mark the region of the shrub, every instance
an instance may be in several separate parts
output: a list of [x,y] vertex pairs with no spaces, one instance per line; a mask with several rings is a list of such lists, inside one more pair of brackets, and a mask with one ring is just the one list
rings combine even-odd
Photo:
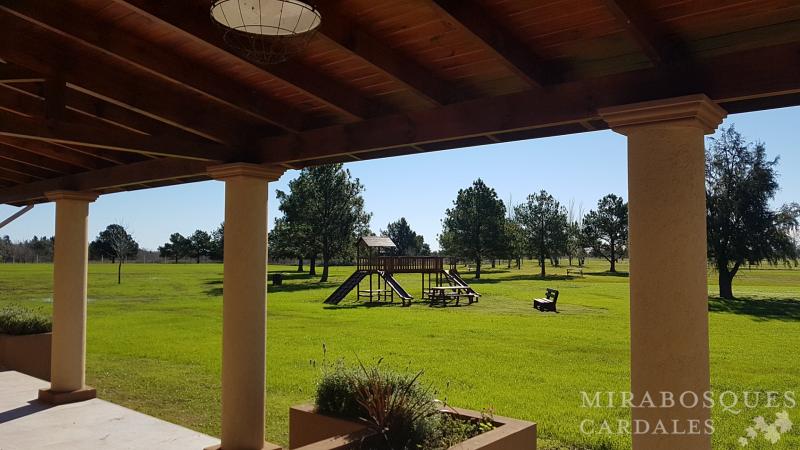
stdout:
[[23,335],[51,332],[52,328],[52,322],[51,318],[40,311],[36,311],[19,306],[12,305],[0,308],[0,334]]
[[355,388],[352,382],[356,374],[352,370],[345,368],[343,364],[339,363],[333,370],[327,371],[321,379],[317,387],[315,404],[316,403],[317,411],[323,414],[347,418],[360,418],[365,414],[358,403],[355,393]]
[[484,432],[491,426],[491,420],[473,421],[463,420],[452,414],[440,411],[441,402],[434,399],[434,390],[419,383],[421,372],[413,375],[394,372],[380,367],[380,363],[370,369],[362,364],[358,369],[347,368],[339,362],[332,370],[326,370],[318,385],[316,395],[316,405],[318,413],[365,421],[376,433],[376,440],[370,444],[365,444],[364,448],[372,449],[415,450],[435,450],[444,449]]

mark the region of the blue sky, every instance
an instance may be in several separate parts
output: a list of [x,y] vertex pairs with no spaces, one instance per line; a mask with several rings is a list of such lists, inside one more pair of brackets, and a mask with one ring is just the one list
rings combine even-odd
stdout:
[[[529,194],[545,189],[566,205],[573,201],[576,212],[581,207],[588,212],[604,194],[615,193],[627,199],[626,138],[610,131],[590,133],[500,144],[369,161],[350,163],[345,166],[366,186],[365,198],[366,208],[373,213],[371,228],[376,232],[403,215],[435,250],[442,214],[451,204],[458,191],[480,176],[507,203],[518,204]],[[153,249],[165,242],[173,231],[188,234],[197,229],[214,230],[223,219],[223,186],[221,182],[211,181],[178,186],[102,196],[90,208],[90,237],[95,236],[110,223],[124,223],[144,248]],[[732,115],[726,119],[725,125],[734,123],[737,129],[748,138],[765,142],[769,157],[780,155],[779,173],[781,189],[775,200],[776,205],[800,199],[800,141],[797,128],[800,124],[800,106],[769,111]],[[13,240],[54,234],[54,207],[50,204],[43,204],[0,231],[0,235],[10,235]],[[270,184],[270,224],[279,213],[275,196],[275,189],[287,189],[288,181],[297,176],[298,171],[288,171],[276,182]],[[0,204],[0,221],[17,209]]]

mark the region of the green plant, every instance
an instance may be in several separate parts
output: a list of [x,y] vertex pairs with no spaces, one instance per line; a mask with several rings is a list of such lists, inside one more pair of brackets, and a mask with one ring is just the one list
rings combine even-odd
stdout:
[[0,334],[23,335],[51,332],[52,328],[52,322],[51,318],[37,310],[33,310],[15,305],[9,305],[0,309]]
[[416,448],[425,440],[427,427],[426,420],[438,413],[431,389],[420,384],[418,380],[422,372],[412,375],[397,373],[382,369],[379,364],[369,369],[361,362],[358,375],[352,377],[356,400],[366,414],[364,418],[378,433],[387,446],[392,449]]
[[348,418],[357,418],[363,415],[362,409],[356,398],[352,381],[354,375],[352,369],[348,369],[340,360],[332,370],[325,369],[325,373],[319,382],[317,387],[315,400],[317,411],[323,414]]
[[431,417],[426,425],[427,430],[426,437],[421,447],[426,450],[443,450],[483,433],[491,430],[495,428],[490,416],[483,415],[480,420],[465,420],[454,414],[444,412]]
[[323,376],[317,387],[316,404],[318,413],[365,421],[376,433],[376,437],[366,448],[403,450],[408,449],[435,450],[444,449],[494,428],[490,416],[485,416],[478,420],[466,420],[441,408],[443,404],[435,399],[433,389],[419,382],[422,372],[414,374],[399,373],[382,368],[379,361],[374,367],[368,367],[361,363],[357,369],[348,368],[340,361],[331,370],[323,365]]

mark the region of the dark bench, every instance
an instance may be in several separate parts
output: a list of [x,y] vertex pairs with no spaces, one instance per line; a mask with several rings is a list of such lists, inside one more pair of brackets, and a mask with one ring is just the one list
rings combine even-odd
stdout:
[[558,290],[547,288],[545,298],[540,298],[534,299],[533,305],[534,309],[537,309],[541,311],[550,311],[557,312],[556,305],[559,294]]

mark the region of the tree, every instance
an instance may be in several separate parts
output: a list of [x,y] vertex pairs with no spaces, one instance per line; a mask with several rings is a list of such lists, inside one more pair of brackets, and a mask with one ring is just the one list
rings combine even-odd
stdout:
[[284,259],[297,258],[298,262],[298,272],[303,272],[303,262],[305,255],[304,244],[301,238],[295,234],[295,231],[285,216],[276,219],[274,225],[269,233],[269,254],[270,258]]
[[52,260],[54,249],[54,241],[52,237],[48,238],[45,236],[40,237],[34,236],[31,240],[26,242],[25,244],[32,252],[35,263],[44,260]]
[[[780,231],[788,236],[795,249],[795,254],[800,255],[800,204],[793,202],[789,204],[785,204],[778,210],[777,223]],[[795,267],[798,261],[794,261]]]
[[219,227],[211,233],[211,243],[209,253],[209,258],[216,261],[222,261],[224,258],[224,222],[219,225]]
[[[320,244],[318,236],[312,234],[311,223],[314,219],[309,216],[309,210],[307,206],[315,199],[313,187],[309,186],[310,181],[306,175],[302,180],[290,182],[290,189],[289,193],[279,190],[275,192],[280,204],[279,208],[284,214],[283,218],[277,219],[275,226],[275,237],[278,241],[278,255],[289,258],[293,257],[298,259],[298,271],[302,273],[303,259],[309,259],[309,276],[316,276],[316,260],[319,253]],[[272,254],[272,244],[270,240],[270,254]]]
[[627,244],[628,234],[628,205],[619,197],[614,194],[608,194],[598,201],[597,210],[592,210],[583,218],[583,233],[587,244],[591,247],[594,254],[604,258],[610,263],[610,273],[616,273],[616,263],[624,253]]
[[575,214],[574,203],[571,201],[568,210],[567,240],[566,247],[566,251],[569,261],[569,265],[573,266],[573,260],[577,260],[578,266],[583,266],[586,256],[587,239],[583,233],[583,214],[581,206]]
[[5,235],[0,241],[0,262],[4,262],[12,259],[13,245],[8,235]]
[[538,259],[542,278],[546,275],[545,261],[549,258],[554,258],[566,252],[566,242],[567,214],[566,209],[552,196],[543,190],[535,195],[529,195],[526,202],[516,207],[516,215],[523,227],[530,253]]
[[440,246],[447,251],[474,261],[476,265],[475,279],[479,279],[481,274],[481,263],[485,258],[489,258],[502,252],[503,244],[503,232],[506,210],[504,203],[498,197],[494,189],[488,187],[482,180],[478,179],[468,188],[459,190],[456,199],[453,203],[453,207],[446,210],[443,225],[443,231],[440,237]]
[[290,193],[278,192],[278,198],[281,203],[280,207],[299,242],[303,242],[313,262],[317,255],[321,254],[323,261],[322,283],[328,280],[330,262],[333,258],[350,254],[357,238],[368,233],[368,224],[371,215],[364,211],[363,186],[358,179],[353,179],[348,170],[344,169],[342,164],[330,164],[302,169],[299,177],[289,182]]
[[525,255],[526,245],[526,241],[524,229],[521,223],[514,217],[508,217],[505,222],[504,239],[505,243],[504,247],[505,255],[508,260],[508,268],[511,268],[512,260],[516,261],[517,269],[521,269],[521,263],[522,259]]
[[778,189],[776,169],[778,158],[768,161],[764,143],[749,143],[732,126],[722,129],[719,137],[709,139],[710,145],[706,152],[706,201],[707,209],[708,257],[713,263],[718,273],[720,298],[733,299],[732,282],[743,263],[758,264],[763,261],[773,265],[781,261],[797,261],[797,248],[792,241],[791,232],[797,229],[798,209],[791,205],[786,205],[777,212],[770,209],[768,204]]
[[95,252],[103,256],[111,258],[112,263],[118,263],[118,284],[121,284],[121,274],[123,262],[129,258],[135,258],[139,251],[139,245],[128,232],[123,225],[115,224],[111,224],[103,231],[98,236],[90,245],[90,253],[93,247]]
[[394,252],[396,255],[409,256],[424,256],[430,254],[430,248],[424,241],[424,237],[413,231],[404,217],[401,217],[400,219],[387,225],[387,229],[381,231],[381,234],[390,237],[397,247]]
[[189,238],[190,243],[191,255],[196,259],[196,263],[199,264],[202,256],[207,256],[210,254],[212,247],[212,238],[207,232],[200,230],[196,230]]
[[190,254],[191,243],[188,239],[179,233],[174,233],[170,235],[170,240],[158,249],[162,257],[168,257],[174,259],[176,265],[180,259]]

